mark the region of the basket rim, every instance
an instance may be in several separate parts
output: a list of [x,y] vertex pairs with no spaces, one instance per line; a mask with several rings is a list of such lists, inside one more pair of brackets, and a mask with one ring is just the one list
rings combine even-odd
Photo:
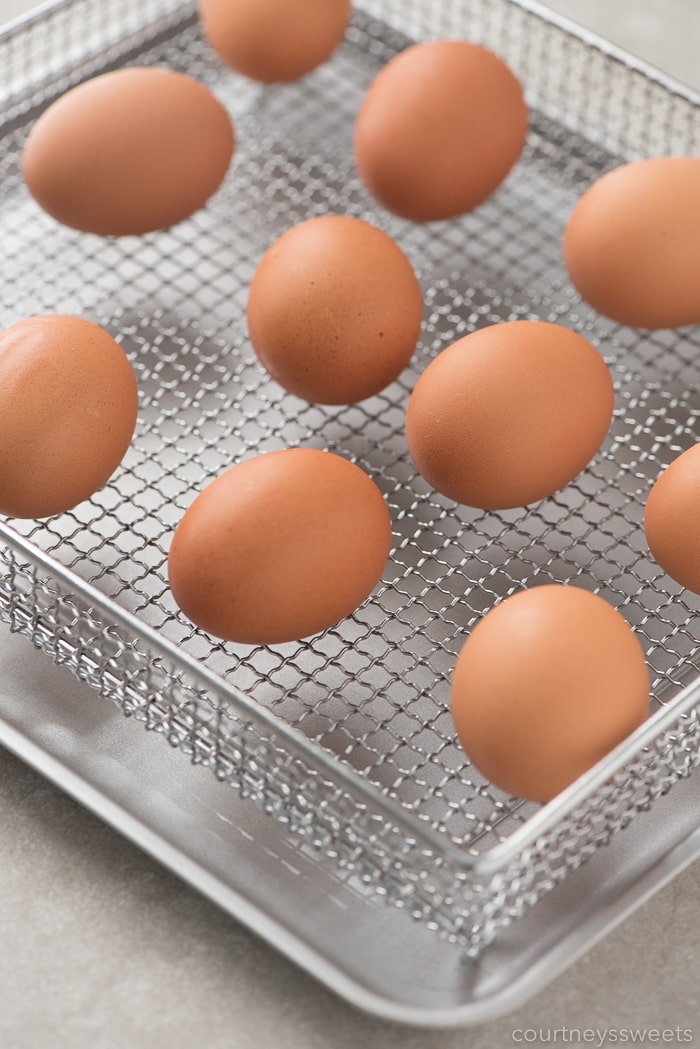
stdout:
[[152,650],[186,672],[204,689],[235,705],[239,712],[265,728],[270,734],[358,799],[370,809],[400,827],[412,843],[442,857],[458,870],[476,875],[492,876],[502,870],[524,850],[550,831],[626,764],[636,758],[665,731],[700,702],[700,679],[688,685],[664,707],[657,711],[619,745],[557,796],[538,810],[504,840],[479,854],[457,847],[443,833],[433,829],[350,767],[343,764],[317,743],[296,730],[282,719],[209,669],[91,584],[79,577],[0,520],[0,541],[72,590],[90,606],[99,610],[111,623],[127,629]]

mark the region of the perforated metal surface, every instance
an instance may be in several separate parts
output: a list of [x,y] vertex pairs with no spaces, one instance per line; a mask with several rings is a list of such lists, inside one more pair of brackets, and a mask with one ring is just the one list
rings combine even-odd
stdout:
[[[203,41],[187,6],[104,0],[102,25],[111,51],[83,31],[89,3],[72,3],[0,44],[7,77],[7,123],[2,148],[2,325],[38,312],[70,312],[88,317],[112,332],[129,354],[139,381],[141,411],[135,442],[109,486],[70,513],[43,523],[12,522],[12,529],[69,570],[53,570],[3,526],[9,547],[0,554],[0,612],[11,624],[182,749],[358,872],[376,888],[475,951],[698,760],[698,718],[691,699],[641,756],[631,744],[623,769],[567,814],[565,805],[526,834],[535,807],[507,797],[471,770],[455,741],[448,703],[451,669],[468,630],[497,600],[523,587],[551,581],[574,583],[600,593],[623,611],[647,651],[656,703],[664,704],[698,676],[696,599],[682,592],[649,560],[641,524],[646,493],[663,466],[699,438],[700,336],[696,330],[648,335],[613,326],[582,305],[565,277],[560,246],[564,224],[579,194],[600,172],[639,152],[692,151],[699,125],[695,104],[510,3],[410,4],[373,2],[372,12],[401,17],[421,36],[459,30],[496,48],[518,69],[534,107],[528,147],[519,166],[491,201],[464,219],[425,228],[394,220],[373,207],[354,173],[351,148],[353,118],[364,91],[381,64],[412,38],[358,10],[346,43],[332,61],[300,84],[262,89],[222,68]],[[252,453],[300,444],[334,450],[367,469],[388,499],[394,525],[394,554],[374,595],[349,619],[311,641],[263,649],[220,643],[200,633],[178,612],[168,588],[166,559],[172,530],[205,482]],[[602,452],[576,482],[530,509],[488,514],[462,508],[436,495],[414,471],[402,431],[408,394],[428,360],[455,339],[483,325],[524,317],[547,319],[576,328],[597,344],[611,367],[616,389],[615,421]],[[231,174],[205,210],[169,232],[107,241],[60,228],[30,200],[20,180],[21,147],[39,106],[80,78],[120,61],[181,68],[208,84],[233,114],[239,144]],[[414,363],[385,393],[353,407],[319,408],[287,395],[264,374],[249,347],[245,324],[246,289],[262,253],[294,221],[331,211],[364,216],[394,236],[415,264],[425,292],[425,325]],[[62,36],[70,41],[71,68],[54,68]]]

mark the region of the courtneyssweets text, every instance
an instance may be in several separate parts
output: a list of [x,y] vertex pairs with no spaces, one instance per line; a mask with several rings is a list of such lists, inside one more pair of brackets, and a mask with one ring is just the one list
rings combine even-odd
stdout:
[[538,1046],[542,1044],[576,1044],[591,1045],[599,1049],[609,1045],[634,1044],[640,1045],[655,1044],[688,1044],[694,1042],[694,1033],[692,1029],[677,1026],[673,1028],[574,1028],[563,1026],[555,1028],[515,1028],[512,1033],[512,1042]]

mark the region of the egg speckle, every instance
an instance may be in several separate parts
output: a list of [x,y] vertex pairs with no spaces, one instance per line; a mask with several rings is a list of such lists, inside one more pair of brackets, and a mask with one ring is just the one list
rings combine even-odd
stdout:
[[408,258],[389,236],[362,220],[346,216],[324,216],[305,221],[285,233],[266,253],[257,269],[250,288],[247,310],[248,328],[253,348],[269,374],[287,390],[309,401],[324,404],[350,404],[378,393],[399,375],[412,356],[420,334],[423,306],[421,289]]
[[487,199],[504,180],[520,156],[527,136],[528,112],[519,80],[500,57],[480,45],[455,40],[424,43],[407,48],[383,68],[369,89],[358,114],[354,136],[354,152],[358,171],[369,193],[387,209],[403,217],[420,222],[447,219],[469,211]]
[[564,256],[571,280],[581,295],[595,310],[620,324],[649,329],[671,328],[700,323],[700,158],[680,157],[658,157],[630,163],[612,170],[593,184],[576,205],[567,225],[564,240]]
[[69,510],[101,488],[117,468],[130,444],[136,421],[138,403],[136,379],[124,351],[108,333],[90,322],[73,316],[45,315],[22,320],[0,333],[0,512],[20,518],[42,518]]
[[611,422],[614,396],[611,376],[599,352],[579,334],[558,325],[535,321],[514,321],[477,330],[441,352],[422,374],[409,401],[405,430],[411,456],[420,473],[438,491],[457,502],[484,510],[504,509],[527,505],[554,493],[575,478],[599,449]]
[[248,644],[275,644],[304,638],[332,626],[353,612],[368,596],[380,578],[391,548],[391,519],[379,488],[359,467],[334,454],[313,449],[288,449],[261,455],[238,464],[216,479],[195,499],[175,531],[169,556],[169,573],[172,592],[181,610],[198,626],[216,637]]
[[453,718],[460,743],[475,767],[491,782],[510,794],[536,801],[547,802],[581,775],[643,723],[648,713],[649,681],[643,652],[628,622],[602,598],[574,586],[545,585],[515,594],[490,610],[470,634],[461,652],[453,676],[451,700]]
[[181,73],[158,68],[126,68],[100,75],[67,92],[46,110],[31,129],[23,155],[23,174],[28,190],[45,211],[61,223],[84,232],[114,236],[145,233],[178,224],[203,206],[222,183],[234,151],[233,125],[225,109],[204,85]]

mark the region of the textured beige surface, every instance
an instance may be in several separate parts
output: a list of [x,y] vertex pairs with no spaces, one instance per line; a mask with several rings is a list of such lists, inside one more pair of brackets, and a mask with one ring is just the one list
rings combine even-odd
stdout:
[[[695,1044],[700,1044],[700,865],[693,866],[538,996],[507,1019],[475,1029],[452,1032],[413,1031],[370,1019],[344,1004],[7,753],[0,751],[0,1049],[263,1049],[276,1046],[289,1049],[495,1049],[516,1045],[512,1034],[516,1029],[695,1027]],[[700,88],[700,0],[558,0],[555,7]],[[3,664],[17,660],[38,688],[72,688],[21,639],[0,636],[0,690]],[[0,0],[0,21],[29,6],[18,0]]]
[[548,6],[654,65],[696,89],[700,89],[700,3],[696,0],[553,0]]

